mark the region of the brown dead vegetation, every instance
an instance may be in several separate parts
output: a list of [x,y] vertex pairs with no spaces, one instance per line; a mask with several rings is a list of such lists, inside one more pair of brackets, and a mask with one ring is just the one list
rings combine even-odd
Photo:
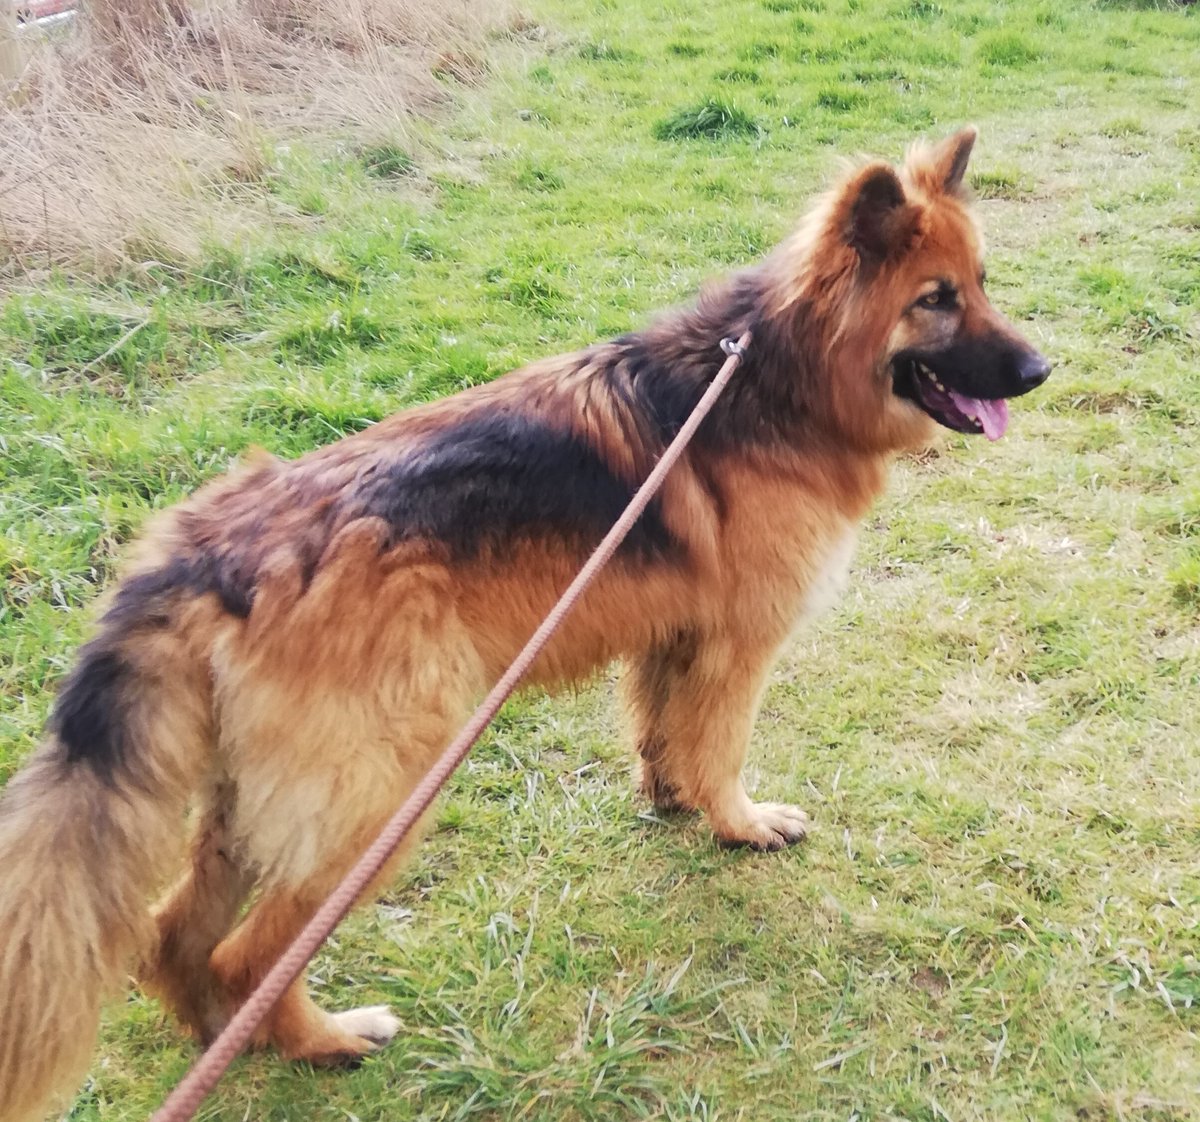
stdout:
[[186,260],[208,242],[230,242],[267,223],[288,220],[287,210],[262,187],[274,141],[299,135],[335,137],[363,143],[404,142],[413,114],[429,110],[446,96],[439,60],[458,56],[476,59],[486,26],[504,18],[503,5],[480,5],[467,0],[243,0],[94,0],[72,34],[35,46],[21,85],[0,108],[0,250],[2,271],[14,275],[56,264],[86,264],[101,271],[146,258]]

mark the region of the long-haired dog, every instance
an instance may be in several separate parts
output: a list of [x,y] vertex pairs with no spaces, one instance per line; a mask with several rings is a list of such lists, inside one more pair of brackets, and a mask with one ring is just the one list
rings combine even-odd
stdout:
[[[807,818],[797,807],[751,802],[739,777],[763,681],[782,642],[842,581],[860,519],[883,487],[891,457],[928,439],[936,426],[998,438],[1008,421],[1005,400],[1041,384],[1049,365],[990,305],[963,177],[976,132],[967,129],[936,146],[915,147],[902,169],[872,162],[850,173],[763,263],[732,276],[643,331],[535,364],[450,398],[405,412],[289,464],[262,455],[154,520],[56,698],[45,742],[10,784],[0,808],[0,1119],[33,1119],[83,1074],[93,1045],[99,1006],[137,959],[142,980],[203,1041],[223,1025],[464,721],[475,700],[501,673],[625,505],[721,365],[720,338],[754,332],[748,356],[656,500],[537,664],[531,680],[551,685],[579,679],[620,658],[643,792],[659,807],[703,810],[720,842],[772,850],[804,837]],[[271,1012],[259,1037],[287,1056],[323,1063],[349,1062],[388,1040],[399,1026],[383,1007],[328,1014],[313,1003],[301,978]],[[185,872],[153,912],[146,903],[168,872],[190,807],[195,820]]]

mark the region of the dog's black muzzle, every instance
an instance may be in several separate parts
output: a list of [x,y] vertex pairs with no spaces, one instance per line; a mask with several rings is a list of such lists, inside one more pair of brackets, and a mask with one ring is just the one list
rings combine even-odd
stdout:
[[1052,367],[1048,360],[1018,337],[1006,334],[959,337],[948,347],[928,351],[916,349],[898,354],[892,361],[893,391],[916,404],[943,426],[963,433],[983,433],[995,441],[1006,431],[1008,416],[1006,400],[1032,391],[1046,380]]

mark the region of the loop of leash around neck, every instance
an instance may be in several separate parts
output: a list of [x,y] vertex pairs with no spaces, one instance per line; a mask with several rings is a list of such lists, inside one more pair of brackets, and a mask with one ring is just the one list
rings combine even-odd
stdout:
[[151,1118],[149,1122],[187,1122],[235,1058],[245,1047],[260,1022],[300,973],[411,830],[533,664],[564,619],[615,552],[661,486],[743,358],[752,338],[748,330],[738,340],[722,339],[721,348],[729,356],[657,463],[633,496],[630,503],[518,655],[450,745],[315,914],[214,1041]]

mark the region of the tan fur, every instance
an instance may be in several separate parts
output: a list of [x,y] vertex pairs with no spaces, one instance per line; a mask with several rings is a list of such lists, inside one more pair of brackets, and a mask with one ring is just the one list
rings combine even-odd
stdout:
[[163,635],[134,652],[158,694],[136,712],[138,738],[155,744],[154,758],[141,783],[117,796],[92,776],[63,784],[52,751],[45,750],[6,787],[0,820],[0,1073],[0,1120],[14,1122],[42,1117],[48,1097],[82,1078],[93,1046],[100,1002],[118,989],[131,956],[147,944],[146,896],[157,889],[179,848],[181,819],[188,801],[210,767],[213,736],[211,698],[205,674],[199,673],[192,643],[208,629],[199,620],[211,614],[202,606],[190,613],[199,634]]
[[[468,393],[401,414],[289,465],[261,454],[162,517],[147,531],[52,728],[74,729],[72,711],[117,728],[95,758],[53,734],[0,806],[0,1121],[37,1118],[51,1094],[69,1089],[85,1069],[100,1001],[139,952],[142,979],[202,1041],[216,1034],[438,754],[545,615],[599,537],[588,505],[640,481],[666,442],[657,414],[712,375],[720,335],[755,329],[750,359],[713,420],[668,480],[639,553],[616,559],[568,618],[529,678],[550,687],[584,678],[616,658],[627,663],[624,689],[645,792],[659,807],[703,810],[720,841],[771,849],[803,838],[807,819],[796,807],[751,802],[739,778],[759,698],[776,652],[798,622],[825,605],[843,580],[856,527],[883,486],[891,456],[926,440],[934,426],[924,412],[892,392],[889,362],[901,350],[946,328],[911,304],[933,280],[951,277],[968,296],[965,314],[979,330],[1009,331],[978,289],[979,240],[957,185],[973,133],[917,152],[899,180],[885,164],[855,170],[757,272],[634,337],[537,363]],[[323,1063],[351,1062],[396,1031],[385,1011],[330,1015],[315,1007],[300,979],[274,1009],[259,1035],[287,1056]],[[472,487],[490,487],[488,472],[469,477],[472,440],[488,455],[507,439],[509,417],[514,452],[579,466],[571,503],[557,504],[553,481],[513,475],[537,492],[525,509],[519,487],[477,505]],[[198,812],[186,870],[146,923],[145,897],[160,885],[189,800]],[[436,491],[415,500],[428,464],[447,464],[446,499],[470,514],[449,516]],[[91,665],[116,679],[111,710]],[[461,523],[496,519],[492,537]],[[408,533],[421,518],[440,532]]]

